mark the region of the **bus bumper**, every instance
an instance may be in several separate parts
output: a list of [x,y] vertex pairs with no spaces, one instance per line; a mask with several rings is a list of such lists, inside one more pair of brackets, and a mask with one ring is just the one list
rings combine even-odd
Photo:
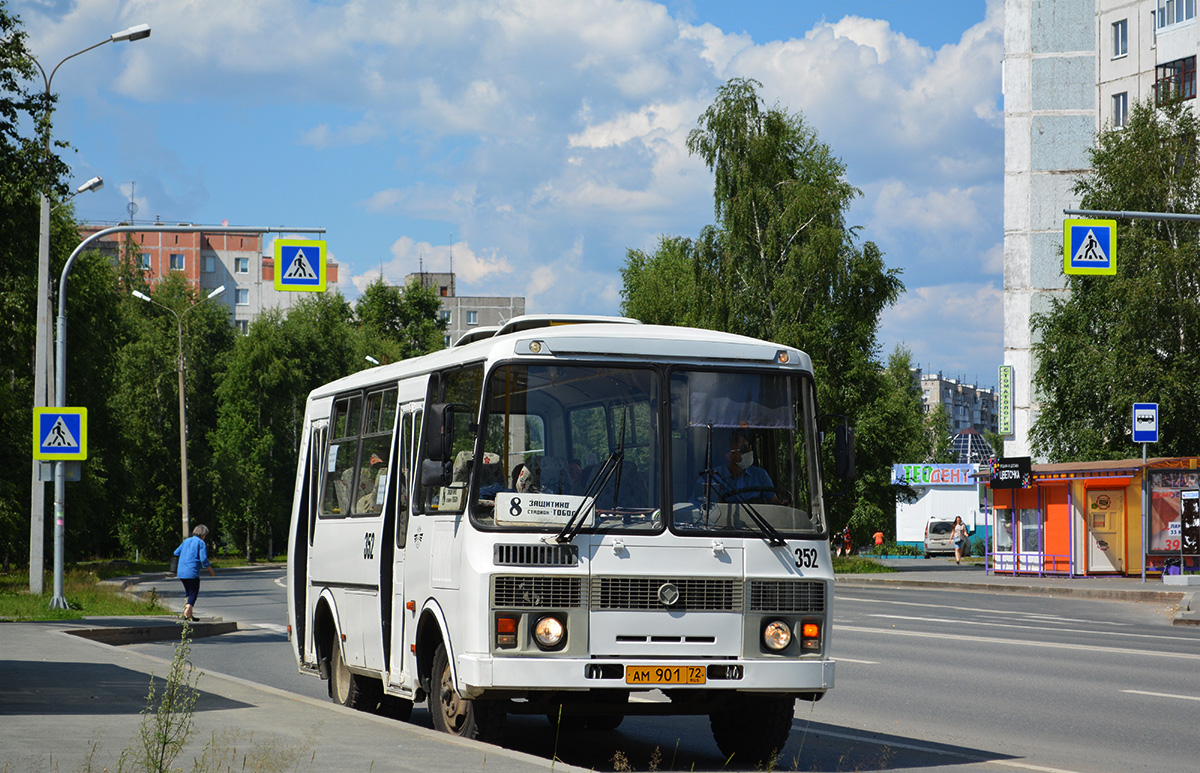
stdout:
[[[498,658],[487,655],[465,654],[458,659],[457,668],[459,690],[467,697],[475,697],[489,690],[543,691],[613,689],[633,690],[672,689],[733,690],[779,693],[823,692],[834,687],[834,660],[662,660],[566,658]],[[707,677],[699,684],[629,682],[626,669],[632,665],[668,669],[703,666]]]

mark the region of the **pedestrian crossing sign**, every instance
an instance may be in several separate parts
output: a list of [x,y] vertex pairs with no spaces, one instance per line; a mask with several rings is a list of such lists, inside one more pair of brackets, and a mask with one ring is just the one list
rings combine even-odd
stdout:
[[44,460],[82,460],[87,458],[87,408],[34,408],[33,435],[33,454],[35,459]]
[[321,240],[275,239],[275,290],[280,291],[309,292],[324,292],[326,288],[326,242]]
[[1071,275],[1116,275],[1116,220],[1069,219],[1064,221],[1064,273]]

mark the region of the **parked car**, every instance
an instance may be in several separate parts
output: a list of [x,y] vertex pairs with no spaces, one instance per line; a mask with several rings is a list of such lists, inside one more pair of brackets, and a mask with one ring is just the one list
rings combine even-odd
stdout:
[[936,554],[954,555],[954,546],[951,541],[954,522],[953,518],[933,517],[926,523],[924,542],[925,556],[928,558]]

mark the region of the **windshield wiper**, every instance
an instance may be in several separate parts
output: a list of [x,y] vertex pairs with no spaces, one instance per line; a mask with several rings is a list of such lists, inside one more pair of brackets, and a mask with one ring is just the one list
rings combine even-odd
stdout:
[[585,518],[579,516],[587,509],[594,509],[596,498],[612,476],[622,465],[624,452],[622,448],[612,452],[592,478],[583,494],[583,500],[565,524],[563,528],[554,538],[557,542],[562,543],[571,541],[581,528]]
[[736,503],[743,506],[750,515],[752,520],[757,524],[768,545],[775,547],[784,546],[787,544],[781,534],[748,502]]

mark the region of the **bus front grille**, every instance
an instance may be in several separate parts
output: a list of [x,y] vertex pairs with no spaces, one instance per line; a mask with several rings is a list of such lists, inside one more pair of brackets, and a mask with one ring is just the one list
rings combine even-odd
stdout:
[[493,578],[492,597],[492,608],[531,608],[535,609],[552,608],[583,608],[586,598],[583,578],[577,577],[521,576],[497,576]]
[[821,613],[825,611],[825,584],[817,581],[789,580],[758,580],[750,582],[750,612],[760,612]]
[[579,564],[578,547],[574,545],[520,544],[499,544],[494,546],[494,564],[500,566],[575,566]]
[[[734,578],[661,578],[639,577],[602,577],[592,579],[590,605],[593,611],[643,610],[729,611],[740,612],[742,608],[742,580]],[[674,586],[674,591],[661,591],[665,585]],[[666,603],[666,599],[677,599],[672,603]]]

